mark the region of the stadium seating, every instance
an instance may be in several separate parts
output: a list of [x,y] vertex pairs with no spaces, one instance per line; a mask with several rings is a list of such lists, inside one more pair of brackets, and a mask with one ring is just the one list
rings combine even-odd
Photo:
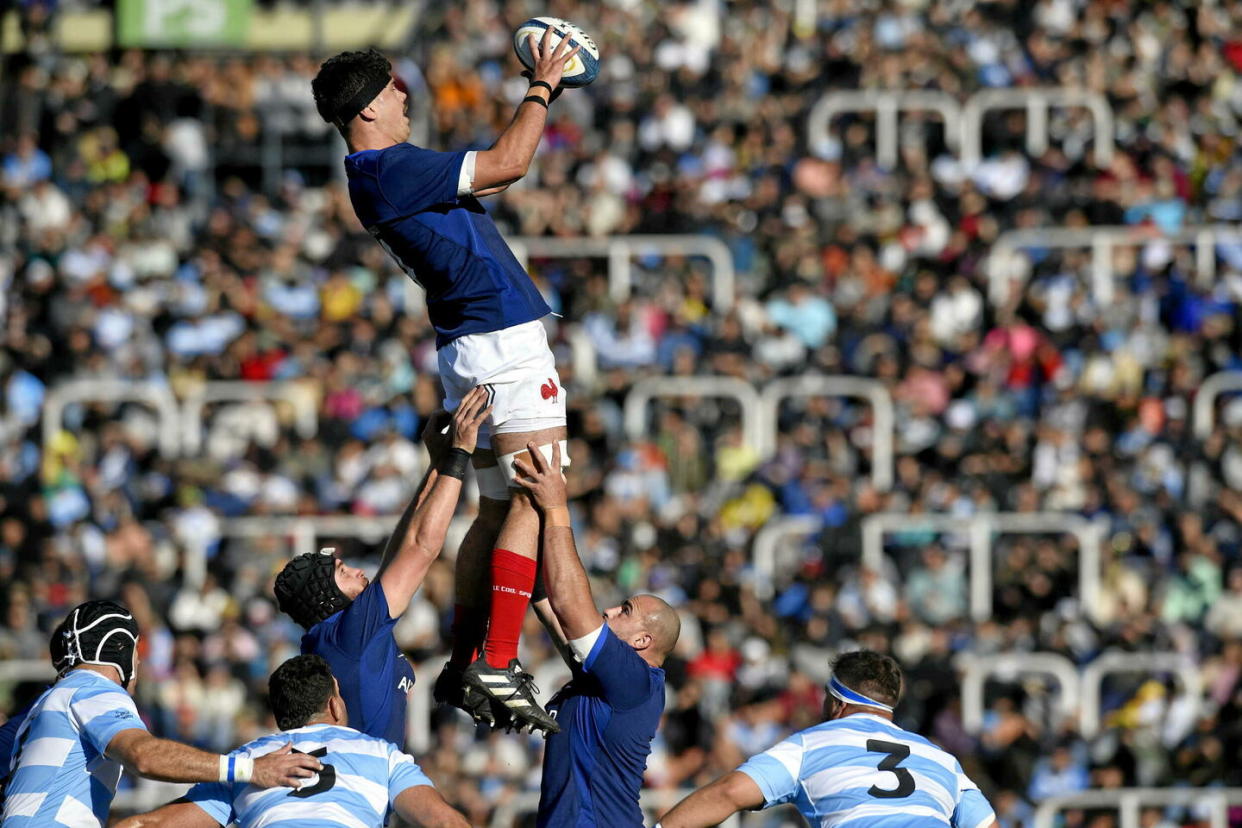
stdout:
[[[558,99],[533,173],[490,205],[562,319],[551,320],[569,399],[578,544],[601,600],[645,589],[684,608],[683,641],[668,668],[673,697],[647,773],[653,793],[706,781],[817,717],[828,658],[853,645],[891,651],[910,676],[899,720],[953,750],[995,803],[1003,828],[1030,824],[1039,802],[1096,788],[1242,786],[1242,616],[1242,326],[1242,245],[1228,228],[1242,217],[1242,43],[1239,5],[1008,2],[718,4],[635,2],[558,5],[558,13],[590,20],[606,60],[598,83]],[[261,696],[270,667],[296,651],[299,631],[273,607],[271,575],[292,550],[336,540],[350,557],[373,556],[423,469],[416,435],[439,401],[432,334],[416,294],[354,220],[337,168],[340,146],[313,112],[306,56],[170,53],[62,54],[51,48],[17,60],[0,91],[0,659],[40,661],[62,611],[87,597],[119,597],[135,610],[145,635],[139,703],[157,732],[218,751],[270,730]],[[429,9],[408,49],[393,56],[431,147],[484,146],[522,95],[503,17],[487,0]],[[538,739],[477,735],[445,712],[415,704],[422,765],[477,825],[490,821],[495,803],[538,790]],[[439,668],[452,605],[450,560],[438,564],[397,632],[425,686]],[[928,93],[966,126],[920,110],[851,105],[815,114],[825,95],[863,90],[871,102]],[[1152,826],[1195,824],[1186,800],[1155,794],[1132,805]],[[556,675],[556,657],[531,620],[522,661],[540,675]],[[1020,88],[1061,91],[1049,108],[988,109]],[[990,658],[1059,665],[1057,673],[977,669]],[[991,516],[1063,515],[1020,535]],[[1058,691],[1099,701],[1088,717],[1064,715]],[[638,235],[706,237],[698,249],[634,241]],[[1111,121],[1111,155],[1100,155],[1101,100]],[[1141,670],[1101,673],[1123,653]]]

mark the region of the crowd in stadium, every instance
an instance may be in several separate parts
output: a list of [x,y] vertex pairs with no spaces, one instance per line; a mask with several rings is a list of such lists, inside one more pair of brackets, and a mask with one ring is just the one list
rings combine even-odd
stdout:
[[[612,301],[603,260],[532,260],[531,271],[560,318],[551,320],[570,406],[570,483],[579,548],[601,601],[649,590],[683,610],[682,644],[666,666],[673,695],[647,773],[652,788],[702,784],[817,718],[830,654],[856,645],[893,653],[910,679],[897,721],[951,749],[992,800],[1003,827],[1023,825],[1039,799],[1092,787],[1242,784],[1242,610],[1242,403],[1223,402],[1207,439],[1192,435],[1191,406],[1205,377],[1242,367],[1242,246],[1219,245],[1216,280],[1196,281],[1194,251],[1157,241],[1117,251],[1112,301],[1093,295],[1088,251],[1038,251],[1023,284],[1000,303],[989,293],[989,246],[1005,229],[1125,224],[1151,233],[1242,218],[1242,163],[1236,145],[1242,101],[1242,5],[1177,2],[819,2],[818,26],[804,31],[782,4],[617,2],[551,4],[556,15],[589,20],[606,60],[599,82],[558,99],[532,174],[488,205],[506,235],[710,234],[729,245],[740,279],[734,304],[714,303],[708,267],[694,258],[639,258],[632,299]],[[335,168],[341,149],[313,108],[310,57],[172,54],[62,55],[52,50],[14,63],[0,92],[0,538],[1,658],[45,659],[49,629],[86,597],[116,597],[135,611],[143,637],[139,707],[159,734],[222,751],[270,730],[262,700],[269,671],[296,651],[300,630],[275,611],[270,580],[290,551],[285,537],[225,538],[221,526],[242,515],[397,514],[421,476],[420,426],[440,406],[433,333],[401,274],[357,223]],[[981,88],[1062,84],[1106,93],[1116,119],[1117,150],[1108,168],[1095,166],[1090,118],[1054,109],[1047,153],[1028,156],[1022,112],[987,119],[982,164],[967,169],[949,152],[938,120],[905,117],[897,169],[881,167],[869,118],[839,120],[829,141],[807,145],[805,117],[822,92],[837,89],[940,89],[962,97]],[[433,10],[407,54],[392,56],[437,149],[486,147],[524,92],[507,35],[527,5],[476,0]],[[646,440],[626,439],[620,404],[643,376],[727,375],[757,383],[810,372],[879,378],[897,403],[895,481],[888,492],[870,483],[873,416],[866,404],[820,398],[783,409],[776,455],[762,460],[727,403],[688,398],[657,406]],[[1104,733],[1089,741],[1054,716],[1042,682],[991,684],[982,734],[964,728],[955,655],[1050,650],[1082,664],[1107,651],[1178,651],[1196,662],[1205,695],[1196,710],[1175,682],[1136,675],[1106,683]],[[295,380],[319,410],[315,436],[246,409],[221,412],[197,456],[163,457],[150,414],[135,406],[72,405],[50,441],[43,441],[41,405],[57,383],[86,378],[159,382],[181,395],[207,380]],[[1049,510],[1104,521],[1102,602],[1089,613],[1077,596],[1078,551],[1071,536],[1004,537],[996,544],[992,620],[970,621],[965,538],[916,532],[888,536],[891,568],[859,567],[861,518],[877,512],[974,514]],[[479,733],[444,709],[421,766],[477,825],[511,792],[537,789],[539,738]],[[451,545],[397,631],[423,682],[438,672],[451,608]],[[756,531],[780,515],[817,516],[825,527],[768,589],[750,556]],[[257,147],[323,148],[323,160],[267,177]],[[526,667],[552,676],[557,658],[531,617],[523,647]],[[183,554],[204,542],[210,557],[202,586],[183,584]],[[1143,824],[1181,826],[1190,818],[1175,809]],[[347,538],[347,558],[375,550]]]

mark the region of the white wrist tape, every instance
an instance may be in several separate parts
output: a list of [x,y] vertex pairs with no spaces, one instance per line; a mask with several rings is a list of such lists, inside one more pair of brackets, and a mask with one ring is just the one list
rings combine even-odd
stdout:
[[219,783],[249,783],[253,777],[254,761],[251,757],[241,756],[220,755],[219,759],[218,778]]

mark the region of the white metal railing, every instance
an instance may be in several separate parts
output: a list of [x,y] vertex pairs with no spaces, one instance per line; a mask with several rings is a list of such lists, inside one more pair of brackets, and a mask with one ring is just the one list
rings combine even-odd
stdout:
[[653,399],[674,397],[723,398],[736,400],[741,409],[741,425],[743,434],[748,444],[757,447],[764,445],[762,412],[759,395],[750,383],[733,377],[721,376],[664,376],[641,379],[632,386],[625,399],[623,412],[624,426],[629,439],[636,441],[645,439],[649,431],[646,427],[647,406]]
[[1094,738],[1100,731],[1100,698],[1102,682],[1106,676],[1117,674],[1152,673],[1173,675],[1179,680],[1186,696],[1194,707],[1194,718],[1198,718],[1202,697],[1202,679],[1193,660],[1182,654],[1171,652],[1106,652],[1095,659],[1083,670],[1081,682],[1081,718],[1080,731],[1086,739]]
[[704,235],[619,235],[597,238],[510,237],[506,241],[525,268],[530,258],[560,258],[607,257],[610,294],[615,301],[623,301],[631,295],[633,286],[632,260],[636,255],[689,256],[706,258],[711,264],[712,301],[718,312],[732,307],[735,299],[735,272],[731,253],[726,245],[715,237]]
[[983,89],[960,103],[948,93],[923,90],[882,90],[836,91],[824,95],[812,108],[808,117],[808,141],[812,149],[830,139],[832,118],[847,112],[870,112],[876,115],[876,158],[881,167],[892,168],[897,164],[899,151],[899,115],[904,112],[917,111],[937,113],[945,122],[945,140],[951,151],[958,152],[967,168],[978,164],[982,156],[982,120],[988,111],[1024,108],[1027,113],[1026,149],[1029,154],[1039,156],[1045,152],[1049,143],[1048,112],[1053,107],[1086,109],[1093,119],[1095,164],[1102,167],[1110,164],[1115,148],[1113,112],[1105,96],[1091,91],[1057,87]]
[[774,594],[776,573],[781,569],[778,557],[783,544],[795,539],[805,539],[821,530],[822,522],[820,518],[811,516],[795,516],[777,519],[765,524],[755,535],[752,554],[752,565],[757,576],[756,589],[756,596],[762,600],[770,599]]
[[989,282],[989,299],[994,305],[1008,302],[1013,283],[1025,281],[1027,269],[1019,266],[1018,252],[1023,249],[1040,248],[1063,249],[1089,249],[1091,253],[1091,293],[1098,303],[1106,304],[1112,301],[1115,280],[1113,253],[1115,248],[1140,246],[1153,243],[1195,246],[1195,283],[1202,288],[1213,284],[1216,274],[1215,244],[1227,241],[1242,243],[1242,228],[1225,225],[1191,225],[1171,235],[1151,226],[1123,226],[1064,227],[1012,230],[1002,233],[993,244],[987,267]]
[[[494,813],[489,828],[510,828],[518,823],[519,816],[536,813],[541,795],[537,792],[524,792],[499,805]],[[652,822],[687,796],[694,792],[694,788],[680,789],[645,789],[641,791],[639,803],[644,812],[650,815]],[[735,814],[719,824],[723,828],[736,828],[740,825],[739,815]]]
[[850,376],[829,376],[806,375],[775,380],[767,384],[760,393],[762,423],[761,432],[765,442],[758,446],[761,457],[770,457],[776,450],[779,407],[785,400],[810,397],[844,397],[864,400],[870,404],[873,412],[871,474],[873,483],[878,490],[885,491],[891,488],[894,474],[894,443],[895,413],[891,395],[882,381]]
[[1054,679],[1059,689],[1056,708],[1061,721],[1077,721],[1079,709],[1080,683],[1078,671],[1070,660],[1056,653],[1044,652],[1024,652],[981,655],[964,653],[956,659],[957,666],[963,671],[962,694],[962,712],[963,726],[969,733],[978,734],[983,728],[985,683],[990,676],[997,676],[1005,679],[1030,674],[1048,676]]
[[1097,809],[1114,808],[1118,810],[1120,819],[1118,828],[1140,828],[1142,808],[1150,806],[1189,806],[1208,817],[1210,828],[1229,828],[1228,806],[1242,804],[1242,788],[1119,788],[1090,790],[1071,795],[1052,797],[1039,803],[1033,816],[1033,828],[1055,828],[1057,813],[1072,809]]
[[203,437],[203,410],[209,404],[228,401],[247,402],[283,401],[288,403],[294,411],[296,428],[299,435],[305,438],[314,437],[318,430],[318,415],[316,395],[298,382],[212,381],[198,386],[183,402],[180,421],[186,452],[190,457],[200,454]]
[[1100,551],[1102,527],[1078,515],[1057,512],[1011,513],[986,513],[965,517],[943,514],[880,513],[867,516],[862,522],[862,559],[864,565],[878,571],[884,563],[883,540],[885,534],[902,530],[956,531],[966,533],[969,539],[970,616],[976,621],[986,621],[992,615],[992,569],[991,565],[993,536],[997,534],[1035,534],[1068,533],[1076,535],[1079,543],[1079,602],[1093,618],[1097,612],[1101,574]]
[[1213,374],[1205,379],[1200,385],[1193,402],[1193,432],[1196,439],[1205,440],[1210,436],[1215,426],[1215,405],[1217,397],[1223,393],[1242,391],[1242,371],[1227,371]]
[[1093,118],[1095,163],[1099,167],[1105,167],[1111,163],[1115,147],[1115,141],[1112,109],[1104,95],[1088,90],[1063,87],[1040,87],[1036,88],[1003,88],[982,90],[972,95],[961,108],[961,155],[963,163],[969,168],[981,161],[982,127],[984,115],[989,111],[1025,108],[1027,112],[1026,148],[1029,155],[1039,157],[1047,150],[1049,133],[1048,122],[1048,111],[1051,107],[1074,108],[1085,108]]
[[961,107],[954,97],[945,92],[921,90],[861,90],[829,92],[814,104],[808,116],[808,137],[811,150],[830,139],[832,119],[844,113],[874,112],[876,119],[877,162],[886,169],[897,167],[899,150],[898,139],[898,122],[900,113],[913,111],[937,113],[944,121],[946,142],[955,152],[960,146]]
[[140,403],[154,410],[158,420],[157,439],[160,453],[166,457],[178,456],[180,445],[178,430],[178,406],[175,398],[167,386],[156,382],[137,382],[120,380],[78,379],[59,383],[49,390],[44,400],[42,414],[42,438],[45,452],[62,427],[65,408],[72,403]]

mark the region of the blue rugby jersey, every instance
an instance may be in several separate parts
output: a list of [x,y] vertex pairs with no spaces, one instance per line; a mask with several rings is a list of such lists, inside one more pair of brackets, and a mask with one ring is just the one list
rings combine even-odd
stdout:
[[949,825],[958,828],[978,828],[994,819],[993,810],[954,757],[923,738],[873,714],[855,714],[806,729],[747,761],[738,768],[757,783],[765,798],[765,807],[792,802],[811,825],[864,825],[868,828],[932,828]]
[[404,747],[408,694],[415,681],[413,669],[397,645],[392,632],[397,620],[391,617],[387,600],[380,581],[376,579],[345,609],[316,624],[302,637],[301,648],[302,654],[317,654],[326,659],[339,684],[351,725],[362,732]]
[[69,826],[75,828],[104,825],[123,769],[120,762],[108,759],[104,752],[114,736],[126,729],[146,729],[129,694],[119,684],[92,671],[79,669],[68,673],[40,696],[17,730],[9,763],[10,777],[6,785],[3,818],[3,828],[22,828],[40,826]]
[[243,828],[382,828],[396,799],[405,790],[422,785],[435,787],[412,758],[390,743],[346,727],[317,724],[258,738],[230,754],[258,758],[291,742],[294,750],[319,757],[325,768],[300,789],[278,788],[262,789],[241,783],[201,783],[191,788],[185,798],[200,807],[221,826],[235,821]]
[[547,706],[554,711],[561,731],[548,737],[546,743],[537,828],[640,828],[645,824],[638,800],[646,764],[665,704],[665,675],[662,669],[651,667],[605,625],[582,666],[575,668],[573,678]]
[[345,163],[351,200],[358,219],[407,273],[425,290],[429,318],[437,333],[437,349],[464,335],[502,330],[542,318],[551,310],[503,239],[493,221],[474,195],[458,195],[459,179],[466,152],[437,152],[402,143],[380,150],[364,150],[346,156]]

